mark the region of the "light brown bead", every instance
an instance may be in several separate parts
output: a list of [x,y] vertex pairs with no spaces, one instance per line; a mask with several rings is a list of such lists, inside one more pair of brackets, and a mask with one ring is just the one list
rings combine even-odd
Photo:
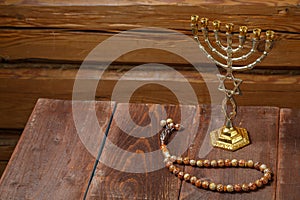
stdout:
[[190,164],[191,166],[195,166],[196,165],[196,161],[194,160],[190,160]]
[[266,173],[265,172],[264,177],[268,178],[269,181],[270,179],[271,181],[272,177],[271,173]]
[[230,167],[231,165],[231,160],[229,159],[225,159],[224,163],[226,167]]
[[242,191],[242,188],[240,184],[236,184],[234,185],[234,189],[237,193],[238,192]]
[[175,130],[179,131],[181,128],[180,124],[175,124],[174,129],[175,127]]
[[203,160],[197,160],[196,165],[199,167],[203,167]]
[[216,160],[212,160],[210,164],[212,167],[217,167],[218,165]]
[[231,185],[227,185],[226,188],[227,188],[227,192],[233,192],[234,190],[233,186]]
[[210,165],[210,161],[208,160],[204,160],[203,164],[205,167],[209,167]]
[[251,183],[248,184],[249,189],[253,191],[257,189],[257,188],[256,184],[251,182]]
[[222,184],[218,184],[216,187],[216,189],[218,192],[222,192],[224,189],[223,185]]
[[264,177],[262,177],[261,179],[260,177],[260,182],[261,180],[263,184],[267,184],[268,182],[268,178]]
[[238,166],[241,167],[245,167],[245,160],[239,160],[238,162]]
[[262,173],[266,168],[267,170],[267,166],[265,164],[261,164],[263,165],[260,165],[259,169]]
[[242,186],[242,190],[246,192],[250,191],[249,190],[249,188],[247,184],[243,184]]
[[235,159],[234,158],[231,162],[231,165],[234,167],[238,166],[238,161]]
[[209,189],[213,191],[216,190],[216,184],[214,183],[210,183],[209,185]]
[[169,167],[169,171],[172,172],[174,172],[172,171],[176,168],[175,167],[174,165],[170,165]]
[[225,163],[224,165],[224,160],[220,159],[216,162],[218,163],[218,167],[224,167]]
[[263,185],[262,181],[260,180],[256,180],[255,183],[257,186],[258,187],[262,187]]
[[183,158],[181,157],[177,157],[176,161],[178,164],[182,164],[183,160]]
[[206,189],[209,187],[209,182],[207,181],[203,181],[202,183],[202,187]]
[[175,168],[173,171],[173,174],[178,175],[178,174],[180,171],[180,169],[176,167]]
[[253,168],[254,164],[255,163],[251,160],[248,160],[247,163],[247,167],[252,168]]
[[272,170],[269,168],[267,168],[262,172],[267,173],[271,173],[272,175]]
[[178,178],[182,180],[184,177],[184,172],[180,171],[178,174]]
[[197,177],[196,176],[192,176],[190,179],[190,182],[193,184],[195,184],[196,180],[197,182]]
[[190,160],[189,157],[185,157],[183,160],[183,163],[186,165],[188,165]]
[[173,162],[175,162],[177,158],[177,157],[173,155],[173,156],[170,157],[170,161]]
[[259,170],[259,169],[261,165],[261,163],[260,162],[256,162],[255,164],[254,162],[254,168],[258,170]]
[[191,177],[191,175],[187,173],[184,174],[184,179],[185,181],[189,181]]
[[166,121],[167,124],[173,123],[173,120],[170,118],[169,117]]
[[198,179],[197,181],[196,179],[195,186],[197,186],[199,189],[201,187],[202,183],[200,179]]
[[223,191],[226,192],[227,192],[227,186],[225,186],[227,185],[223,186]]

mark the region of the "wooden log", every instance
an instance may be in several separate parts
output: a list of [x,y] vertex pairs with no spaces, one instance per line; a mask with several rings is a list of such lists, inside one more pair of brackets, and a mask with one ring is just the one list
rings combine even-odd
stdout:
[[[94,47],[109,37],[124,30],[135,28],[152,26],[176,30],[191,36],[189,16],[196,14],[213,19],[218,18],[225,23],[232,22],[238,26],[246,24],[251,30],[259,25],[263,30],[272,29],[277,32],[277,40],[272,52],[265,61],[258,65],[258,67],[287,67],[298,68],[297,57],[299,50],[299,29],[297,23],[300,19],[299,8],[296,1],[291,1],[279,3],[275,1],[260,2],[256,1],[249,1],[247,5],[234,1],[225,1],[218,5],[213,2],[179,1],[168,2],[162,1],[140,2],[132,1],[119,1],[115,3],[109,3],[105,1],[93,2],[88,6],[73,6],[81,3],[72,1],[61,3],[49,1],[41,3],[40,1],[30,2],[24,1],[8,6],[9,2],[3,1],[0,6],[0,11],[3,17],[0,23],[1,33],[0,56],[5,60],[28,59],[36,58],[37,59],[62,60],[66,62],[74,61],[81,62]],[[163,54],[159,51],[145,50],[130,53],[132,54],[122,56],[117,60],[121,62],[152,62],[173,63],[183,63],[182,59],[170,54]],[[230,16],[222,14],[230,12]],[[238,27],[234,30],[238,32]]]
[[300,160],[299,145],[300,138],[298,132],[299,134],[299,123],[300,113],[299,109],[281,109],[280,116],[279,142],[278,147],[278,165],[277,174],[278,172],[277,190],[276,195],[277,199],[285,199],[294,200],[298,199],[300,195],[299,186],[300,182],[299,173],[300,166],[299,161]]
[[[8,68],[0,68],[0,108],[0,128],[23,128],[37,99],[41,97],[48,98],[71,99],[74,82],[77,70],[72,68],[78,67],[78,65],[57,65],[37,64],[33,65],[29,63],[25,65],[4,65]],[[296,74],[272,74],[268,73],[268,75],[260,74],[237,74],[236,76],[244,80],[241,86],[243,95],[236,98],[239,105],[271,106],[299,108],[300,76]],[[141,87],[134,92],[130,100],[133,103],[148,103],[171,104],[178,104],[178,100],[172,91],[164,87],[154,84],[149,84]],[[123,66],[124,71],[113,70],[109,70],[103,74],[99,86],[95,95],[95,99],[100,100],[110,100],[115,85],[128,69],[132,69],[134,65]],[[197,71],[189,70],[180,70],[180,67],[175,69],[179,71],[189,82],[195,91],[199,104],[208,104],[211,102],[207,87],[202,77]],[[146,84],[145,80],[158,81],[156,77],[158,73],[165,78],[166,83],[176,83],[173,81],[183,82],[175,79],[167,73],[150,69],[146,71],[138,71],[127,77],[128,83],[141,84]],[[217,91],[218,81],[215,74],[206,74],[208,83],[215,85],[215,92],[211,95],[216,95],[221,94]],[[125,99],[119,98],[118,101],[124,103],[129,102]],[[19,67],[10,70],[10,66]],[[48,69],[52,66],[60,68]],[[183,100],[189,102],[191,101],[187,98]],[[34,66],[34,68],[28,68],[28,66]],[[115,68],[120,68],[116,65]]]
[[[240,159],[257,161],[264,163],[272,169],[275,173],[272,182],[264,187],[264,188],[254,192],[239,194],[241,193],[219,193],[197,188],[189,183],[184,182],[181,189],[180,195],[180,199],[237,199],[275,199],[276,189],[276,181],[279,179],[276,173],[278,135],[279,109],[274,107],[240,107],[239,116],[235,122],[236,126],[244,127],[248,130],[251,144],[235,152],[226,151],[221,149],[210,147],[210,141],[208,127],[208,123],[211,119],[215,124],[218,120],[218,116],[211,115],[211,111],[208,109],[204,110],[206,114],[202,116],[201,125],[195,140],[193,140],[189,149],[188,156],[191,158],[206,158],[211,160],[226,159]],[[260,178],[263,174],[252,169],[235,169],[231,168],[223,169],[201,169],[188,166],[189,167],[185,167],[185,171],[198,177],[203,180],[207,180],[211,182],[226,184],[240,184],[252,182]]]
[[[69,101],[64,101],[44,99],[39,99],[17,146],[0,181],[0,199],[82,199],[89,182],[90,177],[93,171],[95,159],[86,148],[79,137],[75,128],[72,112],[72,103]],[[100,128],[105,130],[108,125],[112,111],[110,102],[98,102],[95,106],[90,102],[77,102],[76,108],[83,112],[88,109],[97,109],[97,114]],[[90,130],[85,137],[92,136],[96,150],[104,136],[95,131],[95,125],[90,127],[89,116],[83,116],[86,121],[86,128]]]
[[[60,30],[13,30],[9,29],[0,31],[0,37],[1,41],[0,48],[0,55],[3,60],[10,61],[32,59],[40,59],[49,60],[53,62],[58,61],[67,63],[70,62],[76,62],[81,63],[94,48],[103,41],[114,35],[115,34],[101,33],[91,33]],[[284,34],[278,33],[279,37],[267,58],[255,67],[257,68],[298,69],[298,66],[299,38],[283,39],[286,37],[299,36],[296,34]],[[138,50],[130,52],[124,52],[117,60],[113,60],[117,63],[160,63],[183,64],[190,64],[178,55],[155,49],[145,49],[141,46],[141,50]],[[189,48],[185,46],[185,41],[178,41],[175,45],[189,51]],[[200,55],[200,50],[187,53],[196,56]],[[253,57],[254,60],[263,52],[258,52]],[[163,40],[167,43],[174,44],[174,41]],[[107,51],[112,51],[115,46],[110,47]],[[252,59],[247,62],[242,62],[242,64],[250,63]],[[103,59],[101,62],[112,61]],[[139,39],[141,43],[145,39]],[[132,41],[136,40],[133,36]],[[117,43],[121,44],[121,40]]]
[[[166,113],[165,117],[169,116],[178,121],[182,115],[181,110],[190,116],[183,120],[191,124],[186,126],[187,130],[192,124],[193,120],[198,118],[199,111],[196,106],[165,106],[149,104],[125,104],[119,103],[117,107],[111,127],[102,154],[90,187],[87,194],[87,199],[177,199],[179,194],[181,184],[180,180],[174,176],[165,169],[163,161],[163,157],[160,152],[158,136],[157,132],[160,130],[159,122],[162,118],[164,109]],[[176,144],[177,150],[181,148],[188,147],[187,140],[179,140]],[[143,132],[136,127],[144,127]],[[181,139],[186,137],[182,132]]]

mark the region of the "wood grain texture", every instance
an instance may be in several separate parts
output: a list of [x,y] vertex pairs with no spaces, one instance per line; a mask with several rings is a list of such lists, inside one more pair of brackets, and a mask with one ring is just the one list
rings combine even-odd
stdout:
[[299,124],[300,114],[300,109],[281,109],[280,116],[279,142],[278,147],[278,176],[277,189],[276,193],[277,199],[288,200],[294,200],[299,199],[300,195],[299,187],[300,185],[300,179],[299,175],[300,165],[299,161],[300,159],[299,146],[300,138],[298,133],[300,128]]
[[[72,114],[72,105],[70,101],[40,99],[37,103],[17,146],[0,181],[0,199],[81,199],[87,187],[90,176],[93,170],[95,159],[87,150],[80,140],[74,125]],[[111,103],[107,102],[98,102],[95,107],[89,102],[76,102],[77,109],[81,109],[83,113],[88,109],[97,109],[97,113],[100,128],[105,130],[108,124],[111,113]],[[94,131],[95,128],[87,122],[86,123],[90,131],[85,137],[89,134],[93,136],[93,140],[98,146],[101,140],[99,133]],[[90,120],[87,115],[84,120]]]
[[[82,62],[93,49],[102,42],[115,34],[103,33],[95,33],[58,30],[22,30],[11,30],[9,29],[0,31],[0,37],[1,41],[0,48],[0,55],[3,60],[10,61],[32,59],[43,59],[52,61],[69,62]],[[278,33],[278,38],[271,52],[265,60],[259,64],[258,64],[256,68],[270,68],[285,69],[286,67],[298,69],[299,64],[297,56],[299,51],[300,41],[297,34],[293,34],[287,35],[283,33]],[[142,49],[127,53],[122,54],[115,62],[122,63],[153,63],[190,64],[177,55],[153,49],[146,49]],[[185,41],[177,41],[175,46],[184,48],[185,45]],[[188,52],[192,55],[196,56],[200,54],[200,50],[198,51]],[[252,57],[256,58],[263,53],[259,52]],[[174,41],[169,41],[165,40],[163,41],[174,45]],[[107,51],[111,51],[117,46],[111,46]],[[108,62],[103,58],[102,62]],[[141,43],[144,39],[139,39]],[[132,41],[136,40],[133,36]],[[186,48],[187,52],[190,49]],[[151,33],[149,33],[150,37],[151,39]],[[118,42],[121,44],[121,40]]]
[[[208,4],[217,5],[216,1],[212,0],[203,1],[191,0],[150,0],[152,1],[146,0],[133,1],[131,0],[117,0],[113,1],[107,0],[99,0],[101,1],[93,0],[89,0],[85,2],[78,0],[74,0],[70,1],[64,0],[61,1],[57,0],[38,0],[34,1],[28,0],[3,0],[0,4],[9,5],[46,5],[114,5],[118,6],[123,5],[179,5],[199,5]],[[252,0],[247,2],[247,6],[252,4],[255,5],[284,6],[293,5],[297,5],[298,1],[296,0],[281,1],[279,2],[275,0],[270,0],[262,1],[256,0]],[[228,5],[243,5],[246,3],[240,1],[232,0],[224,0],[221,4]]]
[[[208,123],[211,119],[215,123],[211,126],[217,127],[214,124],[222,123],[222,118],[210,114],[210,110],[206,109],[206,115],[203,115],[200,128],[197,136],[189,148],[188,156],[191,158],[207,158],[212,160],[232,158],[248,160],[250,159],[264,163],[276,172],[277,156],[277,151],[279,120],[279,109],[272,107],[240,107],[240,108],[236,122],[236,126],[245,127],[249,132],[251,144],[235,152],[226,151],[221,149],[211,148],[209,143],[210,139],[207,134],[209,134]],[[228,194],[213,192],[197,188],[189,183],[184,182],[180,194],[180,199],[187,199],[191,200],[196,199],[236,199],[264,199],[268,200],[275,199],[277,175],[275,173],[274,180],[264,188],[256,192]],[[201,169],[188,166],[189,167],[185,167],[185,171],[198,177],[217,183],[227,184],[246,183],[252,182],[262,176],[262,174],[252,169],[235,169],[231,168],[217,169]],[[212,109],[218,109],[216,106]]]
[[[57,68],[50,69],[52,65],[40,64],[32,65],[32,68],[27,68],[32,64],[29,63],[25,65],[11,65],[15,68],[9,68],[10,65],[0,69],[0,114],[0,127],[5,128],[23,128],[34,106],[37,99],[41,97],[48,98],[71,99],[75,77],[77,72],[76,65],[57,65],[61,68]],[[244,80],[241,86],[243,95],[236,98],[239,105],[271,106],[299,108],[300,90],[300,76],[296,74],[286,74],[237,74],[236,76]],[[130,102],[137,103],[178,104],[178,100],[174,94],[168,88],[153,84],[147,84],[136,90],[132,95]],[[109,70],[102,75],[95,97],[96,100],[110,100],[114,87],[119,80],[128,70],[133,68],[136,65],[123,66],[124,70]],[[196,94],[200,104],[210,104],[210,97],[203,79],[197,71],[191,70],[180,70],[180,67],[175,69],[181,73],[190,83]],[[146,80],[157,81],[158,74],[165,77],[166,83],[182,84],[182,80],[175,80],[167,71],[163,72],[150,69],[146,71],[139,71],[126,78],[127,83],[138,84],[146,84]],[[216,95],[221,94],[217,91],[218,81],[215,74],[206,74],[208,83],[215,85],[215,90],[211,95]],[[126,103],[128,101],[120,96],[116,101]],[[183,101],[190,102],[187,97]]]
[[[176,177],[171,175],[164,167],[163,160],[159,147],[159,142],[157,133],[160,129],[159,122],[162,116],[168,116],[178,120],[189,112],[189,116],[183,120],[191,122],[198,118],[199,111],[196,106],[167,106],[151,104],[124,104],[120,103],[117,107],[114,117],[103,152],[100,158],[101,162],[98,165],[90,187],[88,192],[87,199],[177,199],[180,190],[181,182]],[[183,132],[176,144],[177,150],[187,145],[187,140],[182,139],[186,137]],[[130,119],[130,115],[132,117],[133,125]],[[140,130],[141,127],[146,129]],[[182,108],[182,113],[179,112]],[[164,109],[166,113],[163,114]]]
[[[298,67],[297,57],[299,50],[299,29],[298,22],[300,18],[299,10],[296,1],[280,3],[273,1],[262,2],[250,1],[246,5],[236,1],[225,1],[218,5],[212,2],[183,1],[180,3],[176,1],[151,1],[147,3],[134,1],[124,1],[109,5],[105,2],[100,2],[97,7],[92,4],[88,6],[71,6],[73,1],[68,4],[53,2],[48,2],[41,5],[38,1],[34,1],[35,6],[27,6],[24,2],[9,6],[5,5],[0,6],[2,17],[0,24],[1,32],[0,56],[5,60],[28,59],[35,58],[39,59],[60,60],[67,62],[74,61],[81,62],[94,47],[109,37],[128,29],[153,26],[175,30],[191,36],[190,24],[189,19],[192,14],[198,14],[213,19],[217,18],[225,23],[232,22],[238,25],[247,25],[251,29],[258,26],[265,30],[272,29],[277,32],[277,40],[274,48],[266,60],[259,65],[259,67]],[[156,51],[136,51],[129,55],[119,57],[119,62],[153,62],[158,59],[161,63],[182,63],[181,58],[170,58],[170,55],[161,54]],[[230,12],[230,16],[222,14]],[[53,4],[58,6],[49,6]]]

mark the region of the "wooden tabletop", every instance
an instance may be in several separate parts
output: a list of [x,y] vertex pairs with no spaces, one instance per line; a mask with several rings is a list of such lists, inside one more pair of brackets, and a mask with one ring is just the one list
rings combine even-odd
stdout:
[[[235,124],[248,129],[251,140],[251,144],[235,152],[231,152],[210,147],[207,133],[221,122],[213,111],[219,107],[212,107],[204,105],[185,105],[181,106],[150,104],[117,104],[113,102],[95,102],[88,101],[76,102],[76,111],[83,114],[74,118],[71,101],[39,99],[5,171],[0,181],[0,199],[119,199],[266,199],[280,199],[295,200],[300,198],[300,179],[299,175],[300,165],[299,141],[300,143],[299,127],[300,110],[282,109],[274,107],[240,107]],[[186,155],[193,158],[204,157],[210,159],[250,159],[262,162],[271,167],[275,173],[272,182],[260,190],[248,193],[219,193],[197,188],[189,183],[180,180],[163,167],[163,157],[159,153],[159,147],[157,131],[159,127],[158,123],[162,116],[169,116],[180,122],[181,117],[185,116],[185,131],[178,133],[179,143],[169,146],[171,152]],[[180,166],[183,170],[200,177],[222,183],[241,183],[256,180],[261,174],[255,170],[247,169],[201,169],[188,166]],[[84,115],[89,110],[96,110],[95,115]],[[95,116],[97,123],[92,123]],[[186,151],[178,152],[185,147]]]

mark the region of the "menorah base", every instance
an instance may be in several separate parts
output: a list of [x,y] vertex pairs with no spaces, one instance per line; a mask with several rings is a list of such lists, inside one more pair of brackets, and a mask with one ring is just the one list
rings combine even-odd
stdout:
[[247,130],[244,128],[236,127],[228,128],[225,126],[215,130],[210,133],[211,140],[212,146],[228,150],[234,151],[243,147],[249,144],[250,142]]

